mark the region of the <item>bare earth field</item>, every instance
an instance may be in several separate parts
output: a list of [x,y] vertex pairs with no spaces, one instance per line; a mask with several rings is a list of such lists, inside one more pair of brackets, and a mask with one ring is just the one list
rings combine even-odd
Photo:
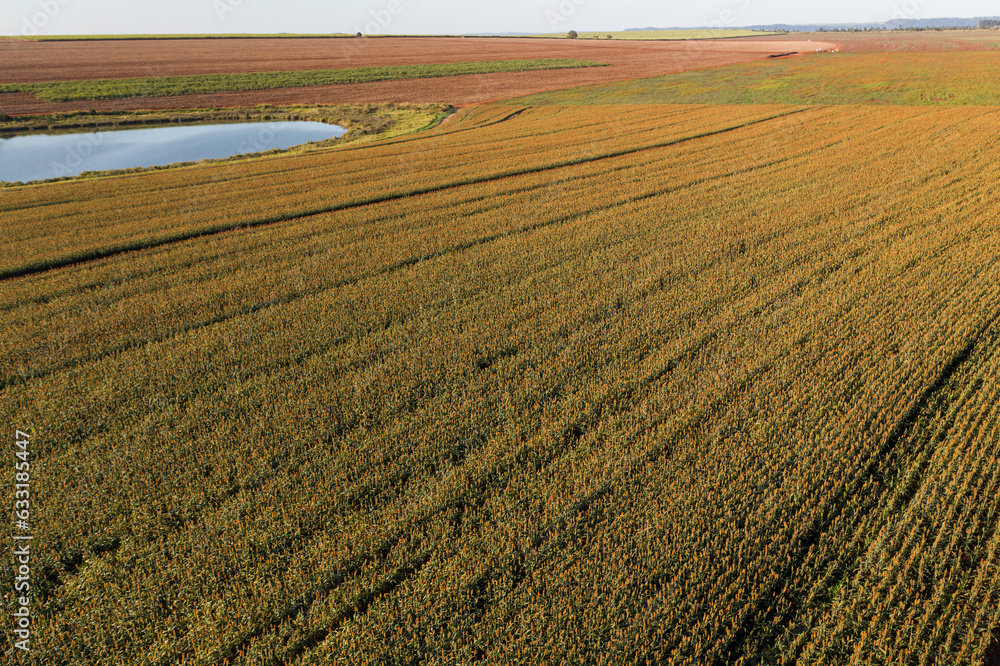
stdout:
[[[811,40],[815,42],[833,41],[841,45],[841,52],[849,53],[854,52],[922,51],[926,52],[947,51],[988,51],[1000,49],[1000,31],[984,30],[973,30],[963,31],[910,31],[855,33],[797,33],[759,38],[746,38],[750,41],[783,41],[799,43],[803,40]],[[793,50],[815,50],[797,48]]]
[[38,42],[0,39],[0,82],[11,83],[290,70],[303,70],[541,58],[574,58],[607,63],[610,67],[463,76],[442,78],[170,97],[55,103],[38,101],[29,93],[0,95],[0,110],[11,115],[91,109],[114,110],[192,108],[239,105],[372,102],[438,102],[462,105],[569,87],[659,75],[747,62],[780,53],[831,48],[836,44],[795,40],[748,39],[660,42],[575,42],[567,40],[476,38],[383,38],[375,39],[264,39]]

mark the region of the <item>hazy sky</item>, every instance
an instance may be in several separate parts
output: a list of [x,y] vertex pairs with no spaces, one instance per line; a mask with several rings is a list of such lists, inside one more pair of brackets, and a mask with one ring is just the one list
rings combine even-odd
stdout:
[[996,0],[844,0],[817,2],[790,0],[511,0],[2,0],[4,7],[0,21],[0,34],[226,33],[351,33],[416,34],[614,30],[646,26],[723,27],[775,23],[855,22],[883,21],[896,18],[972,17],[1000,15]]

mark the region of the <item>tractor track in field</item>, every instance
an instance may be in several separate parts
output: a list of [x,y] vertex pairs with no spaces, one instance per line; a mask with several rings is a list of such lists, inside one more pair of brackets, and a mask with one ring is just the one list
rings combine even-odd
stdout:
[[[308,290],[254,305],[194,323],[182,329],[108,349],[99,355],[86,358],[75,358],[48,368],[20,380],[7,380],[0,382],[0,392],[26,381],[33,381],[84,363],[91,363],[132,349],[190,333],[274,307],[283,306],[310,296],[334,290],[372,278],[394,273],[417,264],[514,236],[565,223],[603,211],[608,207],[605,202],[584,210],[468,240],[427,254],[409,257],[339,281],[322,290]],[[231,229],[194,235],[180,240],[103,255],[95,258],[37,271],[33,274],[51,271],[110,258],[131,252],[144,250],[261,226],[243,224]],[[728,172],[717,176],[702,178],[681,185],[634,195],[616,203],[616,205],[628,205],[714,180],[727,178],[736,174]],[[738,127],[663,143],[657,146],[625,151],[624,154],[668,146],[697,138],[719,134]],[[588,159],[572,160],[573,164],[608,159],[613,156],[603,156],[593,160]],[[553,166],[549,165],[536,171],[543,171],[556,168],[563,168],[568,165]],[[290,217],[279,221],[292,221],[312,215]],[[774,119],[774,117],[750,122],[746,126]],[[475,182],[487,182],[496,178],[485,177]],[[769,166],[785,161],[781,159],[761,166]],[[447,185],[439,189],[451,189],[456,185]],[[385,199],[389,201],[410,195]],[[16,279],[25,276],[16,276],[5,279]],[[529,170],[524,173],[532,173],[536,170]],[[506,177],[526,174],[518,173]],[[439,191],[436,187],[429,192]]]
[[258,228],[324,214],[394,201],[455,188],[559,169],[654,150],[731,132],[803,112],[809,109],[799,108],[793,110],[719,129],[645,145],[610,151],[596,155],[557,161],[543,165],[476,176],[431,186],[414,188],[408,190],[268,217],[177,233],[166,237],[143,240],[111,247],[79,251],[68,256],[7,269],[0,271],[0,282],[84,264],[134,252],[158,248],[239,230]]

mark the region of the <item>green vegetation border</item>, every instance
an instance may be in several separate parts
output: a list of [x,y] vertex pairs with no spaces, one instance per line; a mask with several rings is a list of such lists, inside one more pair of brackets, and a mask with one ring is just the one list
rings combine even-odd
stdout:
[[372,67],[346,69],[220,74],[119,79],[105,79],[36,83],[12,83],[0,85],[0,93],[34,93],[39,99],[49,101],[72,101],[189,95],[343,84],[444,77],[462,75],[518,72],[606,66],[604,64],[570,59],[515,60]]

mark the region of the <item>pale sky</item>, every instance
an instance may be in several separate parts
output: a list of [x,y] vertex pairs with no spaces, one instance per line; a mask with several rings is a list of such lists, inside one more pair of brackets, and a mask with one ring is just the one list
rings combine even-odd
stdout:
[[0,21],[0,35],[35,34],[266,33],[466,34],[484,32],[531,32],[598,31],[645,27],[735,27],[752,24],[878,22],[899,18],[978,17],[1000,15],[1000,8],[994,0],[845,0],[818,2],[787,0],[487,0],[2,0],[4,7]]

